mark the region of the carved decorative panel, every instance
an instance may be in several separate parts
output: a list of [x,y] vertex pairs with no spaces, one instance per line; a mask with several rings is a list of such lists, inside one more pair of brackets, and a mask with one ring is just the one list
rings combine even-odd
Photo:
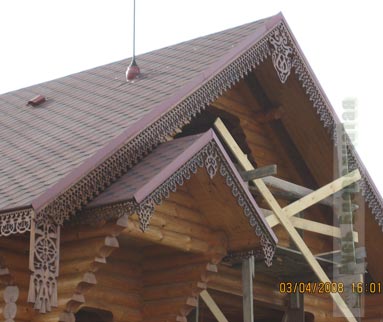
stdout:
[[52,307],[57,307],[57,280],[59,269],[59,255],[60,233],[60,226],[58,225],[48,218],[38,221],[33,220],[32,225],[30,241],[30,269],[32,272],[30,279],[28,298],[28,302],[34,303],[34,308],[43,313],[51,311]]

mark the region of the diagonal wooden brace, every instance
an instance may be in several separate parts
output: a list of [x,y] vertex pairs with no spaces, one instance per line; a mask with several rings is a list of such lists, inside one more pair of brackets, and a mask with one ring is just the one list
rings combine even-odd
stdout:
[[[289,218],[295,228],[301,229],[309,231],[339,239],[342,238],[340,228],[334,226],[321,223],[307,219],[306,219],[293,216]],[[262,211],[268,224],[272,228],[280,223],[278,219],[271,210],[260,208]],[[354,231],[353,236],[355,242],[359,242],[359,237],[358,232]]]
[[228,321],[222,312],[219,308],[216,303],[207,291],[208,290],[203,290],[200,294],[200,296],[208,307],[218,322],[228,322]]
[[[284,213],[287,217],[291,217],[306,209],[324,199],[341,190],[347,186],[352,184],[361,179],[361,176],[359,170],[354,170],[348,174],[334,181],[307,195],[283,208]],[[278,216],[272,215],[268,218],[268,222],[272,227],[279,223]]]
[[[270,191],[265,184],[262,179],[257,179],[252,181],[256,186],[281,224],[283,225],[298,248],[321,282],[326,283],[332,283],[306,244],[295,228],[290,219],[288,213],[291,216],[317,202],[322,196],[327,197],[329,192],[324,188],[320,193],[312,195],[311,197],[306,196],[302,198],[304,202],[294,203],[286,207],[288,211],[284,211],[280,206]],[[219,118],[215,121],[214,126],[237,159],[239,163],[245,171],[249,171],[254,168],[228,131],[222,121]],[[331,296],[338,307],[348,322],[358,322],[339,293],[331,293]],[[342,181],[329,190],[333,190],[340,186],[339,190],[343,188],[344,181]],[[358,177],[358,173],[354,173],[350,178]]]

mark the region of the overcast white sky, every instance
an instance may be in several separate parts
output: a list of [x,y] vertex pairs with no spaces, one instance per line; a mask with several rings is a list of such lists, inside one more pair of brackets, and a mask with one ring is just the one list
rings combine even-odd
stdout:
[[[199,0],[190,1],[172,0],[137,0],[136,48],[137,54],[260,19],[282,11],[306,56],[334,107],[338,112],[342,111],[342,100],[347,97],[354,97],[358,99],[359,125],[357,148],[380,190],[383,191],[383,169],[380,165],[382,159],[381,147],[383,106],[381,98],[383,67],[381,60],[383,49],[380,1],[311,1]],[[125,58],[131,56],[131,21],[133,0],[60,0],[0,0],[0,93],[6,92]]]

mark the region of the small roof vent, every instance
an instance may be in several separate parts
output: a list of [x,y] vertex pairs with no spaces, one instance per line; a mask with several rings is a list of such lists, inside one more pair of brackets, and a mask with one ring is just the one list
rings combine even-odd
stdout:
[[42,95],[38,95],[34,97],[28,101],[27,105],[30,106],[36,107],[37,106],[45,102],[46,101],[46,97]]

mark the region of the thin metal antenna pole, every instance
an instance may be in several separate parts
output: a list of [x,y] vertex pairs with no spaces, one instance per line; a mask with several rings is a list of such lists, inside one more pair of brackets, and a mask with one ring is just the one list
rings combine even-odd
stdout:
[[136,78],[137,78],[140,73],[140,70],[135,60],[135,20],[136,4],[136,0],[133,0],[133,55],[132,60],[130,64],[127,69],[126,74],[126,80],[128,81],[132,81]]
[[133,9],[133,61],[135,58],[135,18],[136,6],[136,2],[137,1],[133,0],[134,4]]

